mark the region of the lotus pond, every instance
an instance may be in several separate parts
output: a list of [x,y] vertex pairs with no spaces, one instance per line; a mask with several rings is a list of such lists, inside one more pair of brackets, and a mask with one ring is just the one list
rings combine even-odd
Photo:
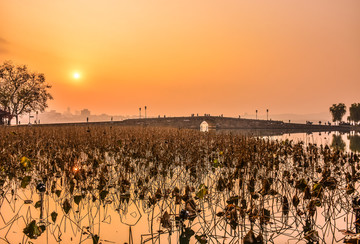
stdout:
[[264,137],[251,137],[233,133],[203,133],[193,130],[161,128],[139,128],[108,126],[50,126],[46,127],[0,127],[0,243],[192,243],[357,243],[360,231],[360,202],[359,198],[360,158],[359,152],[360,138],[358,134],[343,135],[335,133],[329,134],[305,134]]

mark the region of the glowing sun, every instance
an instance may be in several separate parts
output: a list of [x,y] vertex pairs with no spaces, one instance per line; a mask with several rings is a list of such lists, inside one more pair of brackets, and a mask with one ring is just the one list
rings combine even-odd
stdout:
[[80,78],[80,74],[76,72],[76,73],[73,74],[73,78],[75,79],[79,79]]

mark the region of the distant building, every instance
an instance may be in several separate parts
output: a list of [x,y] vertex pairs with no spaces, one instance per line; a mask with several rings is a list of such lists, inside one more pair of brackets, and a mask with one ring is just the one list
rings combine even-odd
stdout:
[[72,115],[70,107],[66,108],[68,109],[62,114],[65,116],[71,116]]
[[63,115],[55,110],[50,110],[49,112],[43,113],[45,114],[52,117],[59,118]]
[[11,116],[11,114],[5,111],[0,109],[0,125],[2,125],[6,124],[6,119],[9,119]]
[[90,116],[91,113],[90,112],[88,109],[83,109],[82,111],[81,109],[80,115],[86,117]]

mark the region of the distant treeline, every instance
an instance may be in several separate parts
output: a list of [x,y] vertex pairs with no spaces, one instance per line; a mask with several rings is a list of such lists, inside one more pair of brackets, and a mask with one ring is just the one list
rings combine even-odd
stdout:
[[[344,116],[347,110],[346,106],[344,103],[340,103],[338,104],[334,104],[329,108],[331,115],[332,113],[333,122],[337,122],[341,123],[342,121],[343,116]],[[349,109],[349,114],[350,114],[347,118],[348,123],[352,122],[355,124],[359,122],[360,120],[360,103],[352,103]]]

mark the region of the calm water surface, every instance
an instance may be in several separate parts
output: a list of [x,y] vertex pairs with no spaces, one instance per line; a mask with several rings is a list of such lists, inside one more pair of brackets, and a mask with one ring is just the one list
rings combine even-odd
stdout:
[[264,136],[264,138],[268,138],[272,140],[293,140],[294,142],[298,142],[302,141],[306,144],[310,143],[319,145],[327,145],[331,147],[335,148],[349,152],[360,152],[360,133],[353,132],[349,133],[329,132],[316,132],[312,133],[298,133],[286,134],[275,136]]

